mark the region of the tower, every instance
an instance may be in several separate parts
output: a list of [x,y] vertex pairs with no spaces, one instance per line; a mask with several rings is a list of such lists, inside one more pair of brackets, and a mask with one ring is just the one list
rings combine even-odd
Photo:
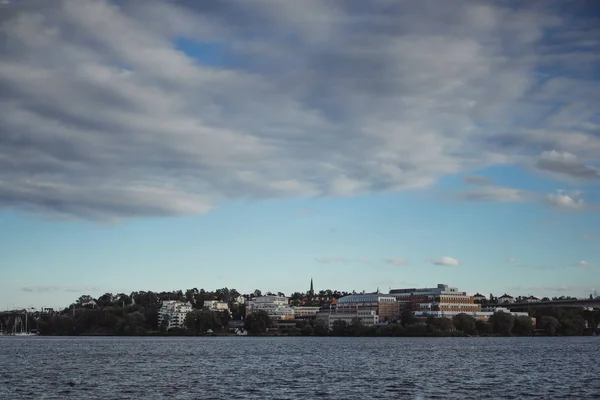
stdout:
[[311,277],[310,285],[309,296],[312,297],[314,296],[314,289],[313,282],[313,278]]

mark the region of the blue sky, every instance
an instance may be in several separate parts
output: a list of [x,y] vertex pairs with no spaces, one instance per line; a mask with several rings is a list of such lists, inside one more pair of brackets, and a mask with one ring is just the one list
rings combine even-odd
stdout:
[[0,49],[0,209],[0,307],[66,306],[80,295],[130,291],[228,287],[240,290],[305,291],[312,275],[317,289],[368,290],[449,284],[470,292],[548,296],[572,295],[585,296],[600,288],[600,78],[598,12],[591,2],[577,2],[567,11],[558,2],[485,4],[463,0],[451,6],[425,1],[407,8],[399,3],[254,2],[250,5],[177,1],[61,1],[59,6],[33,0],[1,4],[0,29],[8,44]]

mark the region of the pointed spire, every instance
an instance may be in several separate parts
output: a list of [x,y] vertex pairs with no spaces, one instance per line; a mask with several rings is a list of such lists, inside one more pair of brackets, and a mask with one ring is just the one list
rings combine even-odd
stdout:
[[314,296],[314,288],[313,283],[313,279],[311,276],[310,289],[310,296]]

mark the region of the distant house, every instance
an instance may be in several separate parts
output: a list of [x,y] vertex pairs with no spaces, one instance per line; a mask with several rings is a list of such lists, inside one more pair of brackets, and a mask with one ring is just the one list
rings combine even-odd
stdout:
[[238,329],[243,329],[244,325],[244,321],[242,320],[230,320],[227,325],[227,329],[231,331],[234,331]]
[[528,296],[530,297],[526,297],[522,300],[525,302],[531,303],[540,302],[540,299],[534,296]]
[[473,297],[474,301],[479,302],[486,300],[487,300],[486,296],[483,295],[479,293],[476,293]]
[[498,302],[501,303],[514,303],[514,301],[515,301],[513,297],[505,293],[505,294],[499,297],[498,298]]

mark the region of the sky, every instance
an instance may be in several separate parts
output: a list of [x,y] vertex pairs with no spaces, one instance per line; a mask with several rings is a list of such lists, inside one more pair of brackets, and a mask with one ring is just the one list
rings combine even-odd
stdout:
[[230,287],[242,291],[307,291],[312,276],[316,289],[369,290],[449,284],[469,293],[551,296],[587,296],[600,288],[600,3],[593,1],[336,1],[232,1],[198,2],[186,0],[3,0],[0,9],[0,308],[66,306],[84,294]]

